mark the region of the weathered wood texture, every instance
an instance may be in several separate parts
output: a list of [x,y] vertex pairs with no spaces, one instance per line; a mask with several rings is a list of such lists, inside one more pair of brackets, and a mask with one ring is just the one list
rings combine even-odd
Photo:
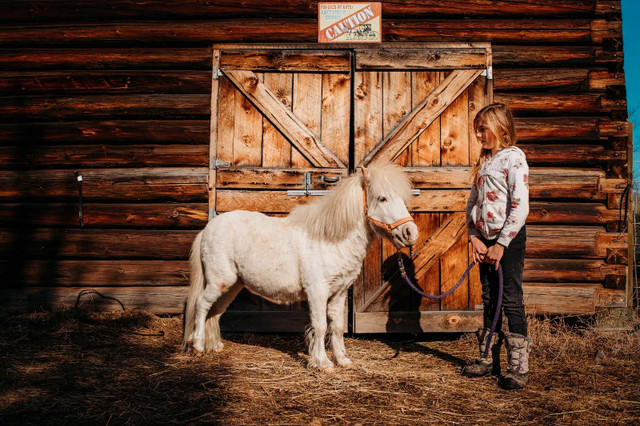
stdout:
[[[0,15],[0,258],[0,267],[9,279],[14,307],[72,305],[81,286],[99,286],[133,306],[143,306],[158,312],[181,312],[190,240],[206,222],[210,129],[212,43],[315,42],[317,2],[248,0],[244,2],[191,0],[179,4],[163,0],[153,2],[68,0],[5,0]],[[626,182],[628,131],[621,42],[620,1],[564,0],[424,0],[382,3],[384,42],[491,42],[496,101],[508,102],[515,110],[519,144],[530,162],[532,198],[525,277],[528,307],[540,313],[591,313],[595,306],[617,305],[622,290],[603,289],[602,285],[619,286],[628,258],[624,236],[606,230],[617,229],[621,194]],[[299,118],[297,139],[316,147],[306,156],[334,166],[358,164],[399,122],[450,75],[422,68],[424,57],[405,58],[414,65],[409,75],[384,53],[372,52],[355,65],[374,70],[354,77],[353,86],[369,95],[354,107],[355,122],[366,123],[354,129],[355,152],[349,153],[349,124],[351,88],[349,49],[327,54],[315,62],[307,47],[282,57],[256,47],[250,56],[222,55],[222,65],[250,71],[280,105],[277,118],[263,118],[239,92],[231,105],[220,105],[218,157],[234,166],[297,168],[312,166],[271,122],[290,113]],[[415,139],[410,149],[396,157],[402,165],[434,168],[429,172],[412,173],[421,195],[414,198],[414,215],[427,234],[434,232],[450,213],[463,211],[467,196],[468,176],[446,167],[470,166],[477,154],[472,145],[465,152],[456,137],[446,141],[458,125],[468,125],[458,116],[463,102],[479,110],[475,97],[485,86],[476,84]],[[222,207],[285,212],[302,201],[286,197],[286,190],[305,187],[299,173],[272,175],[229,168],[219,172],[217,198]],[[464,315],[447,320],[397,313],[395,318],[366,318],[373,331],[388,323],[445,330],[468,328],[475,320]],[[423,274],[419,283],[425,290],[439,290],[439,280],[457,272],[446,258]],[[315,170],[312,174],[312,189],[331,189],[321,176],[345,176],[344,169]],[[73,171],[83,174],[84,231],[78,223],[78,188]],[[393,309],[437,310],[443,307],[408,298]],[[376,242],[377,257],[364,261],[383,276],[382,257],[389,249]],[[475,309],[478,293],[471,287],[465,309]],[[365,286],[354,298],[370,297],[376,289]],[[472,48],[465,60],[469,68],[477,67]],[[305,322],[299,312],[289,311],[293,323]],[[264,70],[266,65],[279,67],[282,77]],[[259,130],[264,149],[251,145]],[[220,91],[234,89],[221,78]],[[263,313],[253,312],[254,321],[264,321]],[[118,306],[95,303],[107,310]],[[377,114],[364,117],[363,109]],[[326,154],[319,142],[336,156]]]

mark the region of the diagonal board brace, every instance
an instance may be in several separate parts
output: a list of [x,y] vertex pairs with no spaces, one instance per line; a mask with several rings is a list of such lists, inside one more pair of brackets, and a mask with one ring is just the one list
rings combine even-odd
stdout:
[[467,89],[484,70],[479,68],[470,70],[455,70],[415,108],[362,160],[358,167],[366,166],[373,161],[379,160],[392,162],[417,138],[426,130],[433,121]]
[[260,80],[252,71],[224,70],[224,74],[233,82],[240,92],[252,102],[257,108],[300,152],[313,166],[319,167],[347,168],[321,141],[319,137],[288,109],[282,103]]
[[[411,278],[418,282],[459,239],[463,236],[467,229],[466,222],[466,213],[462,212],[458,212],[450,216],[411,257],[414,265],[414,276]],[[372,295],[363,307],[358,310],[361,312],[366,312],[380,304],[379,302],[387,298],[392,288],[390,283],[399,278],[399,273],[396,271],[389,279],[387,283],[380,288],[376,293]]]

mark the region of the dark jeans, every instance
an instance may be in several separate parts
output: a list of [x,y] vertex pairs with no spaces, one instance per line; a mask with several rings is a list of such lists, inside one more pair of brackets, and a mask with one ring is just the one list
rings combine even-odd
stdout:
[[[526,241],[526,226],[523,226],[517,235],[505,250],[500,263],[502,267],[504,280],[502,309],[508,321],[509,332],[527,336],[527,326],[523,301],[523,295],[522,282]],[[490,328],[495,314],[498,296],[498,287],[499,279],[497,271],[490,264],[483,263],[479,265],[483,293],[482,294],[484,309],[484,328]],[[497,239],[487,240],[480,236],[481,240],[488,248],[496,244]],[[499,318],[496,330],[502,330],[502,313]]]

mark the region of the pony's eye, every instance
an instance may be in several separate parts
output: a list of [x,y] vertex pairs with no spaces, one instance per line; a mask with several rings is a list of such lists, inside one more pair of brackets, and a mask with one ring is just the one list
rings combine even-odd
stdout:
[[387,200],[388,199],[384,196],[380,196],[379,198],[379,202],[386,202]]

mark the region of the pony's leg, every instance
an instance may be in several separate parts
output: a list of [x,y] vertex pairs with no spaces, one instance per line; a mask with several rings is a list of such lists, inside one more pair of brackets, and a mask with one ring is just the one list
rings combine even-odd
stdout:
[[205,349],[205,323],[208,314],[212,306],[219,298],[222,294],[221,284],[215,281],[207,281],[207,284],[203,292],[197,297],[195,308],[195,330],[193,336],[193,348],[198,353],[204,353]]
[[352,362],[346,355],[343,336],[344,332],[344,311],[347,291],[343,291],[330,299],[327,308],[327,316],[329,320],[329,331],[333,353],[339,366],[348,366],[352,365]]
[[309,348],[309,367],[322,369],[327,372],[333,372],[334,363],[327,356],[325,348],[325,340],[327,329],[327,308],[328,292],[326,288],[320,288],[316,287],[312,289],[307,289],[308,302],[310,311],[311,327],[307,332],[307,337]]
[[[221,339],[219,323],[220,318],[227,308],[244,286],[240,281],[228,288],[218,299],[212,306],[205,323],[205,351],[221,352],[224,346]],[[222,291],[226,290],[223,286]]]

